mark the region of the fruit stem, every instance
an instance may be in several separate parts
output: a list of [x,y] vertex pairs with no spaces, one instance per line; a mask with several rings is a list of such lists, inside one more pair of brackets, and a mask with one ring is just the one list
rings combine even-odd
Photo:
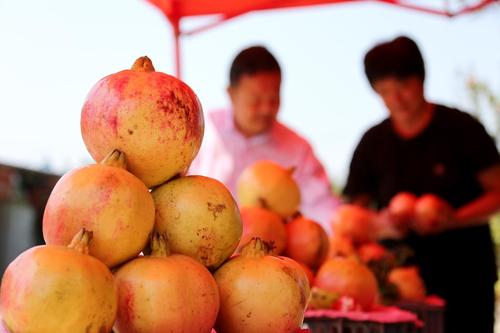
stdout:
[[104,158],[101,162],[101,164],[108,166],[116,167],[124,169],[127,169],[127,163],[125,153],[122,152],[116,149],[115,149]]
[[131,68],[131,70],[139,72],[154,72],[155,70],[151,60],[146,56],[142,56],[144,57],[139,57],[134,63]]
[[253,237],[248,244],[244,246],[242,250],[241,255],[247,257],[253,257],[257,258],[262,257],[268,255],[271,251],[272,250],[268,242],[262,240],[258,237]]
[[153,233],[150,240],[151,256],[161,257],[165,257],[170,255],[170,250],[168,244],[168,239],[166,234],[161,234],[157,232]]
[[73,238],[71,242],[68,246],[68,247],[73,249],[83,254],[89,255],[89,249],[93,236],[93,232],[85,229],[86,228],[82,228]]

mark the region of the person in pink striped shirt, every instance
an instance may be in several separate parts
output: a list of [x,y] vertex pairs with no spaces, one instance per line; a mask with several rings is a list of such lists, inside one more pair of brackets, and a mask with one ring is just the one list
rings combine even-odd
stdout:
[[235,57],[230,70],[230,83],[227,89],[232,108],[205,113],[205,134],[200,151],[190,168],[189,173],[208,176],[219,180],[225,184],[237,199],[236,192],[237,181],[242,171],[248,166],[259,160],[271,160],[285,167],[295,167],[294,176],[301,190],[302,200],[301,211],[304,215],[317,221],[330,233],[330,217],[340,204],[340,200],[332,192],[330,181],[324,168],[315,155],[311,145],[301,136],[277,120],[280,103],[281,69],[275,57],[263,46],[255,46],[243,50]]

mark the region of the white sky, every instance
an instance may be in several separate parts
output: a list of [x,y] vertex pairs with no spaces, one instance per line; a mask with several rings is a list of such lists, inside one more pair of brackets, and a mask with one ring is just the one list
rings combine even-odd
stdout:
[[[280,118],[310,140],[333,180],[340,185],[344,183],[351,155],[362,133],[386,115],[385,109],[371,90],[363,75],[362,61],[364,53],[377,42],[403,34],[413,37],[420,46],[427,64],[427,91],[429,99],[466,109],[470,108],[465,87],[466,76],[473,74],[500,93],[500,6],[496,5],[483,12],[453,19],[419,13],[381,4],[344,4],[250,14],[230,21],[212,30],[185,38],[182,43],[183,65],[183,78],[197,93],[206,110],[227,106],[225,93],[229,64],[240,49],[253,44],[264,44],[275,54],[283,67],[284,80]],[[170,27],[157,9],[142,0],[95,0],[77,1],[57,0],[35,1],[20,0],[14,1],[0,0],[0,163],[4,163],[59,172],[91,162],[80,135],[79,118],[84,98],[94,83],[104,76],[129,67],[138,56],[147,55],[153,60],[156,70],[173,73],[173,47]]]

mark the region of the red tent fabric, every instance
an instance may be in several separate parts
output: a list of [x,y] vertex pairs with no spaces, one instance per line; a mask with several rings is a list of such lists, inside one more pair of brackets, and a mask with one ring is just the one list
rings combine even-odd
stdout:
[[[366,2],[368,1],[386,3],[432,13],[450,16],[455,16],[480,9],[489,4],[497,1],[495,0],[482,0],[456,1],[438,0],[434,1],[388,0],[247,0],[243,1],[227,0],[147,0],[158,7],[169,19],[175,20],[183,17],[219,14],[230,17],[252,11],[317,5],[322,4],[329,4],[347,2]],[[429,3],[435,3],[431,6]]]
[[[435,0],[431,1],[417,0],[146,0],[150,3],[157,7],[168,19],[172,25],[174,34],[175,41],[176,75],[179,76],[180,70],[180,64],[179,39],[181,35],[187,35],[199,32],[215,26],[226,20],[254,11],[299,7],[330,4],[349,3],[375,2],[388,4],[429,13],[451,17],[476,11],[494,3],[500,3],[500,0]],[[190,31],[181,31],[180,26],[180,19],[188,17],[202,16],[215,15],[216,17],[213,23],[207,25]]]

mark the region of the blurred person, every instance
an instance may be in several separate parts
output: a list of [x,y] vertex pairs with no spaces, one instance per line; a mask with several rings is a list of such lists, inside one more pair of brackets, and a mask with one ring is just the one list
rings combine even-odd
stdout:
[[365,55],[364,62],[366,76],[373,89],[383,101],[389,113],[389,117],[367,131],[355,149],[350,166],[350,171],[344,193],[352,202],[365,206],[374,205],[379,208],[387,207],[391,199],[400,192],[411,192],[418,196],[431,193],[439,197],[434,202],[433,220],[422,220],[412,225],[403,240],[414,249],[416,262],[419,266],[429,293],[438,295],[446,299],[445,322],[445,332],[493,332],[494,314],[494,283],[496,279],[495,255],[487,219],[500,209],[500,158],[493,139],[489,136],[482,125],[467,113],[427,101],[424,92],[425,68],[422,56],[416,43],[408,37],[399,37],[393,40],[376,45]]
[[317,221],[330,233],[330,217],[339,203],[339,199],[333,195],[330,180],[324,168],[315,155],[311,146],[305,139],[279,121],[277,117],[280,108],[281,68],[274,56],[263,46],[254,46],[242,50],[234,59],[231,66],[227,91],[231,104],[229,108],[206,113],[205,118],[206,122],[205,135],[199,154],[192,164],[189,173],[208,176],[222,181],[237,199],[236,190],[238,178],[244,169],[259,160],[271,160],[286,168],[295,167],[293,175],[300,188],[302,200],[301,211],[304,215]]

